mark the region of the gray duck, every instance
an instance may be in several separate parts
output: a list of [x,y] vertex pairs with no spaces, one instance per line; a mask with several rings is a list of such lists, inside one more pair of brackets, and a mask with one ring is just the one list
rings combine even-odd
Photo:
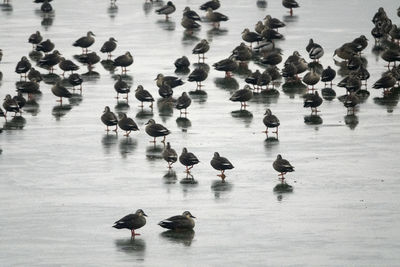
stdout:
[[270,109],[267,109],[264,115],[266,116],[263,118],[263,122],[266,127],[266,129],[264,132],[267,136],[268,138],[268,128],[276,128],[276,131],[272,133],[275,133],[277,138],[278,138],[278,131],[280,124],[280,122],[278,118],[274,115],[272,113]]
[[136,99],[138,99],[141,103],[141,105],[139,107],[143,108],[143,102],[151,102],[150,106],[148,107],[153,108],[153,104],[154,100],[153,96],[146,90],[144,89],[142,85],[138,85],[137,90],[136,88],[135,95]]
[[283,157],[279,154],[278,154],[276,159],[273,163],[273,168],[281,174],[277,175],[281,177],[279,178],[283,184],[285,179],[284,176],[287,172],[292,172],[294,171],[294,167],[290,164],[288,160],[281,158]]
[[253,97],[253,93],[250,86],[249,85],[245,85],[243,89],[240,89],[234,92],[232,96],[230,98],[231,101],[236,102],[240,102],[242,108],[246,109],[247,106],[249,106],[245,103],[248,101]]
[[109,128],[111,126],[115,126],[114,132],[117,132],[118,128],[118,120],[115,114],[112,112],[108,106],[106,106],[103,113],[101,117],[101,121],[106,125],[106,129],[107,133],[110,131]]
[[187,147],[183,148],[181,155],[180,154],[179,159],[180,163],[186,167],[186,173],[189,174],[194,165],[198,164],[200,162],[196,156],[192,153],[187,151]]
[[133,131],[138,131],[139,129],[137,125],[133,119],[132,118],[128,118],[126,114],[124,113],[119,113],[119,116],[118,125],[122,130],[126,132],[126,133],[124,136],[128,137],[132,130]]
[[88,47],[90,47],[95,41],[95,37],[94,39],[95,34],[91,31],[89,31],[86,36],[80,38],[73,43],[73,46],[77,47],[81,47],[82,49],[82,54],[87,54],[88,52]]
[[127,229],[131,230],[131,237],[133,238],[137,235],[141,235],[134,232],[136,230],[142,227],[146,224],[146,220],[145,217],[148,217],[147,216],[142,209],[138,209],[134,214],[130,214],[125,216],[114,223],[113,227],[117,229]]
[[[192,100],[191,99],[186,92],[183,92],[181,96],[177,99],[175,108],[176,107],[179,111],[180,109],[180,115],[185,114],[186,117],[187,113],[187,109],[191,104]],[[184,108],[184,112],[182,111]]]
[[157,123],[152,119],[150,119],[146,124],[145,130],[147,134],[154,138],[154,140],[149,142],[156,144],[156,138],[159,137],[163,136],[164,137],[162,141],[160,142],[165,143],[166,135],[170,134],[170,132],[167,128],[162,125]]
[[233,169],[234,167],[230,161],[226,158],[225,157],[221,157],[218,152],[215,152],[213,157],[210,163],[213,168],[219,171],[221,171],[221,174],[217,175],[224,181],[226,177],[224,173],[226,171],[224,170]]
[[176,215],[161,221],[157,224],[164,228],[172,230],[179,231],[191,230],[194,228],[195,224],[193,218],[196,218],[189,211],[185,211],[182,215]]
[[162,155],[163,159],[168,163],[168,168],[170,169],[172,168],[172,164],[176,162],[178,158],[176,151],[172,148],[169,142],[167,142],[167,145],[165,149],[163,150]]

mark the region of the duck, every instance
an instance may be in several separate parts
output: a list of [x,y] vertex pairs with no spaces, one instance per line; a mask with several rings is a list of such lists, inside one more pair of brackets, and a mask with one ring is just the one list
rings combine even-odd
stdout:
[[18,92],[18,94],[17,95],[13,97],[13,100],[17,103],[20,110],[25,106],[26,102],[27,102],[25,98],[23,97],[22,92]]
[[82,63],[84,63],[88,65],[89,70],[90,72],[93,67],[93,65],[94,65],[100,61],[100,57],[98,56],[96,52],[92,52],[90,53],[84,54],[79,57]]
[[28,42],[32,44],[32,49],[35,49],[36,46],[42,42],[43,38],[41,35],[40,31],[36,31],[35,33],[31,34],[28,40]]
[[17,87],[17,90],[22,93],[27,93],[28,95],[28,99],[31,99],[32,94],[39,93],[39,85],[34,78],[30,81],[24,82],[23,83],[19,83]]
[[148,91],[144,89],[142,85],[138,85],[136,90],[135,91],[135,95],[136,99],[140,101],[141,103],[141,105],[139,107],[143,108],[143,102],[151,102],[150,106],[149,106],[152,110],[153,106],[154,99],[153,97]]
[[327,68],[322,71],[321,77],[321,81],[325,83],[325,87],[328,85],[326,84],[330,82],[330,86],[332,87],[332,82],[333,80],[336,76],[336,71],[329,66]]
[[183,56],[175,60],[174,64],[177,70],[178,69],[185,69],[189,67],[190,66],[190,62],[188,58],[185,56]]
[[185,211],[182,215],[179,215],[173,216],[159,222],[158,225],[159,225],[164,228],[177,231],[185,231],[194,229],[195,223],[193,219],[194,218],[196,218],[189,211]]
[[107,53],[107,59],[111,59],[112,58],[112,54],[111,53],[116,49],[117,45],[117,41],[114,37],[110,37],[108,41],[105,42],[102,46],[100,50],[100,52],[105,53]]
[[125,216],[114,223],[113,227],[117,229],[127,229],[131,230],[131,237],[133,238],[138,235],[141,235],[137,233],[135,233],[135,230],[139,229],[145,225],[146,223],[146,218],[147,216],[142,209],[138,209],[134,214],[130,214]]
[[207,10],[206,17],[209,22],[213,22],[211,23],[217,28],[221,27],[220,26],[220,22],[223,21],[227,21],[230,19],[225,15],[223,14],[218,12],[214,12],[212,8],[210,6]]
[[123,55],[119,56],[116,58],[115,59],[113,65],[117,67],[121,67],[121,72],[122,74],[127,72],[126,66],[127,67],[133,64],[134,60],[133,61],[133,57],[130,52],[127,52]]
[[264,26],[267,27],[271,29],[278,29],[286,26],[286,24],[278,19],[277,18],[273,18],[271,15],[267,15],[264,19]]
[[[191,104],[192,100],[191,99],[186,92],[183,92],[181,96],[177,99],[175,108],[176,107],[179,111],[180,109],[180,115],[185,114],[186,117],[187,113],[187,109]],[[182,111],[184,108],[184,112]]]
[[304,107],[310,107],[311,109],[311,114],[317,114],[318,111],[317,108],[318,107],[322,104],[323,100],[319,95],[318,91],[315,91],[314,94],[306,94],[305,98],[304,99]]
[[80,38],[73,43],[73,46],[77,47],[81,47],[82,49],[82,54],[86,54],[88,53],[88,49],[95,41],[95,37],[94,39],[95,34],[91,31],[88,31],[86,36]]
[[247,109],[246,108],[248,105],[245,103],[248,101],[253,97],[253,93],[250,86],[249,85],[245,85],[243,89],[240,89],[234,92],[232,96],[230,98],[231,101],[236,102],[240,102],[241,104],[241,108]]
[[238,64],[235,59],[231,56],[231,57],[221,60],[213,64],[213,66],[216,70],[225,72],[225,78],[231,78],[232,76],[231,72],[236,70],[238,68]]
[[208,1],[200,6],[200,10],[202,10],[207,11],[210,7],[213,10],[215,10],[219,8],[220,7],[220,3],[219,0],[211,0],[209,1]]
[[266,129],[264,132],[267,136],[268,138],[268,128],[276,128],[276,131],[272,133],[275,133],[277,138],[278,138],[278,132],[280,124],[280,122],[278,118],[274,115],[272,114],[271,110],[267,108],[265,113],[264,114],[263,122],[266,127]]
[[168,169],[170,169],[172,168],[172,164],[176,162],[178,158],[176,151],[172,148],[171,147],[170,142],[167,142],[167,145],[165,149],[163,150],[162,155],[163,159],[168,163]]
[[157,123],[152,119],[150,119],[146,124],[145,130],[147,134],[154,138],[154,140],[149,142],[156,144],[156,138],[159,137],[163,136],[163,140],[160,142],[165,143],[166,135],[170,134],[170,132],[167,128],[162,125]]
[[170,85],[165,81],[164,81],[161,87],[160,86],[158,92],[161,97],[166,99],[167,98],[172,97],[173,93],[173,91]]
[[41,8],[41,11],[45,13],[49,13],[53,11],[53,7],[52,6],[49,2],[48,0],[44,0],[43,5],[42,3],[40,10]]
[[283,184],[285,179],[284,175],[288,172],[292,172],[294,171],[294,167],[292,166],[288,160],[281,158],[283,157],[279,154],[278,154],[276,159],[273,163],[273,168],[281,174],[277,175],[281,177],[279,178]]
[[313,69],[311,69],[311,71],[305,74],[302,80],[303,80],[304,83],[308,85],[306,86],[310,86],[312,87],[308,89],[314,91],[314,85],[315,85],[319,82],[320,78],[320,75]]
[[198,67],[191,72],[188,77],[188,81],[191,82],[195,81],[197,85],[196,88],[196,90],[201,90],[202,85],[201,82],[207,79],[208,75],[207,71],[202,68],[203,67]]
[[213,157],[210,163],[213,168],[222,172],[217,176],[221,177],[222,181],[225,181],[226,175],[224,174],[225,170],[232,169],[234,168],[233,164],[226,158],[225,157],[221,157],[219,153],[217,152],[215,152]]
[[46,54],[50,52],[55,48],[55,44],[49,39],[46,40],[42,42],[37,45],[36,46],[36,51],[40,52],[44,52]]
[[381,89],[385,90],[383,91],[385,95],[389,93],[390,92],[389,89],[395,86],[395,85],[397,81],[395,77],[393,76],[392,72],[387,72],[382,75],[381,78],[376,81],[373,86],[374,89]]
[[15,70],[16,73],[20,74],[20,75],[21,80],[24,74],[25,81],[27,77],[26,73],[31,69],[31,64],[27,58],[28,57],[23,56],[19,62],[18,62],[16,67]]
[[122,80],[122,76],[120,75],[118,75],[118,79],[116,83],[114,84],[114,88],[117,93],[117,95],[116,99],[119,99],[119,94],[126,94],[126,98],[125,96],[124,99],[128,100],[128,95],[130,92],[130,87],[126,82]]
[[387,64],[388,69],[390,69],[390,63],[394,62],[394,65],[396,65],[396,61],[400,61],[400,50],[398,49],[387,49],[381,54],[381,58],[387,62],[388,62],[388,66]]
[[245,82],[249,84],[253,85],[253,89],[255,89],[255,85],[257,85],[257,82],[261,74],[261,72],[257,69],[256,71],[252,72],[249,76],[245,78]]
[[352,42],[354,45],[354,50],[360,54],[368,45],[368,40],[365,35],[360,35],[360,37],[355,38]]
[[156,85],[160,88],[163,84],[164,82],[169,86],[172,88],[174,88],[183,84],[185,83],[179,78],[174,76],[164,76],[163,74],[159,73],[155,79],[156,81]]
[[311,59],[318,62],[320,58],[324,55],[324,50],[320,44],[314,43],[313,39],[310,39],[308,44],[306,47],[306,51],[308,52],[310,59]]
[[186,147],[184,147],[180,156],[179,155],[179,159],[180,163],[186,167],[186,173],[189,174],[194,165],[198,164],[200,162],[196,156],[193,153],[189,152],[188,151]]
[[40,61],[39,59],[38,66],[39,66],[43,68],[49,69],[49,73],[53,73],[54,69],[54,65],[55,66],[60,63],[61,57],[59,56],[61,56],[60,52],[58,50],[54,50],[52,53],[45,55]]
[[21,111],[17,102],[15,99],[11,98],[11,95],[7,94],[4,99],[3,106],[3,107],[5,110],[5,112],[4,117],[6,118],[8,112],[14,112],[14,116],[16,116],[18,112],[19,114]]
[[60,104],[62,105],[62,98],[71,98],[72,96],[72,95],[68,90],[68,89],[63,86],[62,86],[60,82],[57,82],[51,89],[52,93],[56,96],[60,98],[60,99],[56,101],[61,103]]
[[261,58],[261,63],[264,64],[271,65],[275,66],[282,62],[282,54],[281,52],[272,50],[272,51],[268,53]]
[[289,8],[290,10],[289,12],[290,16],[293,16],[293,8],[297,8],[300,7],[296,0],[282,0],[282,4],[285,8]]
[[252,48],[252,43],[255,42],[259,43],[258,42],[262,41],[262,39],[261,35],[255,32],[251,32],[248,28],[245,28],[242,33],[242,39],[247,42],[250,43],[250,48]]
[[202,26],[194,20],[191,19],[186,16],[183,16],[181,20],[181,26],[185,28],[189,34],[192,34],[195,29],[198,29]]
[[122,130],[126,132],[126,133],[124,136],[128,137],[130,135],[131,131],[139,131],[139,129],[137,125],[133,119],[127,117],[127,115],[128,114],[120,112],[119,115],[118,125]]
[[193,54],[197,54],[198,56],[198,61],[200,62],[201,58],[202,59],[204,63],[205,57],[205,53],[209,51],[210,47],[208,41],[206,39],[202,39],[199,43],[196,44],[192,51]]
[[116,115],[112,112],[108,106],[106,106],[103,113],[101,117],[101,121],[106,125],[106,129],[107,133],[110,131],[109,128],[111,126],[115,126],[115,128],[113,131],[117,133],[118,129],[118,120]]
[[39,82],[43,80],[43,78],[40,72],[34,68],[32,67],[28,73],[28,80],[33,81],[31,80],[36,80],[34,81]]
[[168,1],[167,4],[156,10],[156,13],[161,15],[165,15],[166,16],[166,20],[168,20],[169,17],[167,16],[175,12],[176,8],[174,4],[170,1]]
[[354,115],[355,111],[355,107],[360,103],[360,99],[358,98],[354,92],[353,92],[349,94],[344,98],[343,104],[347,109],[347,115],[351,115],[350,114]]
[[65,58],[61,57],[60,56],[60,61],[58,65],[59,65],[60,69],[63,70],[62,76],[64,76],[65,72],[70,71],[73,73],[73,71],[79,70],[79,66],[75,64],[75,63],[70,60],[66,60]]

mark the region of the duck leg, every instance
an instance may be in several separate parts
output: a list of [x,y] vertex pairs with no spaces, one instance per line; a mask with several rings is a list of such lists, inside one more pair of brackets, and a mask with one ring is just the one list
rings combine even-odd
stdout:
[[226,177],[224,173],[224,170],[221,170],[221,174],[216,175],[220,177],[221,177],[221,178],[223,182]]
[[164,136],[163,140],[161,142],[165,144],[166,136]]
[[276,127],[276,131],[272,133],[275,133],[277,138],[278,138],[278,127]]

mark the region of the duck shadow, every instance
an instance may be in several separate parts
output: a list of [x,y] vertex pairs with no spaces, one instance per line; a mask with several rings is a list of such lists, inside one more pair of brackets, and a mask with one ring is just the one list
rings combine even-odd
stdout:
[[112,77],[115,81],[118,81],[120,76],[124,82],[125,81],[129,86],[133,86],[132,85],[134,81],[134,77],[132,75],[126,74],[121,75],[119,74],[113,74]]
[[385,106],[388,113],[392,113],[397,105],[399,101],[399,99],[398,95],[390,94],[392,95],[389,95],[381,97],[377,97],[373,98],[374,103],[380,106]]
[[218,28],[212,27],[211,29],[207,30],[206,34],[209,41],[212,41],[214,37],[221,37],[227,35],[229,31],[227,28]]
[[72,105],[70,104],[63,104],[65,105],[57,104],[59,105],[55,105],[52,110],[52,115],[57,119],[55,120],[60,120],[62,116],[63,117],[72,109]]
[[74,106],[78,106],[82,103],[83,99],[82,95],[79,93],[80,94],[74,93],[72,93],[70,99],[69,97],[69,101],[70,105]]
[[200,41],[200,39],[197,35],[197,34],[199,31],[200,30],[196,30],[190,31],[186,30],[184,31],[183,32],[182,39],[181,41],[184,46],[192,46],[196,43]]
[[88,67],[88,72],[81,74],[83,81],[86,82],[90,81],[94,82],[98,80],[99,78],[100,80],[100,73],[97,72],[92,69],[94,68],[89,69]]
[[226,90],[231,91],[239,89],[239,84],[235,78],[229,78],[223,77],[225,78],[215,78],[214,81],[215,84],[218,88]]
[[323,119],[319,115],[311,114],[313,115],[308,115],[304,116],[304,123],[307,125],[319,125],[323,123]]
[[274,89],[271,89],[267,90],[263,90],[259,93],[257,93],[253,92],[253,98],[249,101],[250,103],[269,104],[276,104],[278,101],[280,94],[278,90]]
[[283,22],[288,23],[294,23],[298,21],[298,16],[296,15],[291,15],[293,16],[288,15],[284,15],[283,18]]
[[53,85],[62,80],[61,76],[57,75],[59,74],[51,73],[47,73],[49,74],[42,74],[43,82],[50,85]]
[[306,93],[307,89],[307,87],[301,80],[297,79],[288,79],[282,84],[282,88],[283,92],[291,98],[294,98],[295,95],[298,94],[302,95]]
[[6,120],[4,124],[3,125],[3,129],[6,130],[22,130],[26,124],[26,120],[24,117],[20,116],[15,116],[10,120]]
[[162,153],[164,149],[164,145],[159,145],[155,144],[146,147],[146,159],[150,161],[153,161],[163,159],[162,154]]
[[195,231],[193,230],[179,231],[170,230],[168,230],[163,232],[159,235],[163,238],[175,244],[181,244],[186,246],[190,246],[191,245],[195,235]]
[[55,16],[55,13],[51,13],[53,14],[47,14],[43,16],[41,22],[41,26],[43,26],[46,31],[53,25]]
[[156,24],[162,29],[166,31],[174,31],[176,27],[176,25],[175,21],[168,20],[162,19],[160,19],[156,21]]
[[122,139],[119,144],[119,149],[120,153],[123,158],[127,158],[127,156],[133,152],[134,152],[137,147],[137,140],[132,138],[129,136]]
[[176,184],[177,180],[177,175],[175,171],[171,169],[169,169],[167,173],[163,176],[164,184]]
[[186,173],[186,176],[180,180],[180,184],[182,184],[184,186],[196,186],[198,185],[198,181],[194,179],[194,176],[190,173]]
[[358,116],[357,116],[354,114],[349,114],[351,115],[346,115],[344,118],[345,124],[352,130],[354,130],[357,126],[359,122]]
[[188,118],[184,117],[178,117],[176,120],[177,125],[179,128],[186,129],[190,128],[192,126],[191,122]]
[[[129,238],[125,239],[117,239],[114,241],[115,247],[116,245],[117,250],[128,254],[134,254],[140,257],[144,257],[146,248],[146,243],[144,239],[136,238]],[[141,259],[144,260],[144,258]]]
[[290,185],[286,183],[278,183],[278,185],[277,183],[273,189],[273,192],[281,194],[282,193],[292,193],[293,191],[293,186]]
[[0,4],[1,11],[5,13],[7,15],[11,15],[11,14],[13,11],[13,6],[9,3],[4,3]]
[[275,146],[279,145],[279,139],[277,137],[273,136],[267,136],[265,140],[264,141],[264,145],[266,149],[270,149],[274,147]]
[[216,199],[219,199],[221,196],[221,194],[226,193],[232,191],[234,185],[226,181],[218,180],[214,180],[211,185],[211,189],[213,192]]

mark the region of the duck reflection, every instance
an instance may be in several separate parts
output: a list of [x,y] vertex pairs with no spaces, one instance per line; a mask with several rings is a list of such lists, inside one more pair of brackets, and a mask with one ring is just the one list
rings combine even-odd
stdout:
[[216,28],[214,27],[212,28],[206,32],[208,40],[208,41],[212,41],[213,39],[213,37],[217,37],[224,36],[228,34],[228,29],[226,28]]
[[165,122],[167,118],[172,116],[173,115],[173,111],[175,104],[176,100],[174,98],[170,97],[166,98],[162,98],[157,100],[157,106],[159,110],[159,115],[163,121],[164,122]]
[[20,116],[15,116],[14,118],[13,116],[11,120],[6,120],[3,126],[3,129],[8,130],[22,130],[26,124],[26,120],[24,117]]
[[293,192],[293,187],[290,185],[284,182],[283,183],[279,183],[274,187],[273,191],[280,194],[283,193],[289,193]]
[[96,81],[100,78],[100,74],[97,72],[92,69],[94,68],[89,68],[88,66],[88,71],[85,73],[84,73],[81,75],[84,81]]
[[304,116],[304,123],[307,125],[319,125],[323,123],[323,122],[322,118],[318,115],[312,114],[314,115],[310,115]]
[[13,10],[13,6],[8,2],[10,1],[5,1],[1,4],[0,5],[1,11],[3,11],[6,15],[10,15],[11,14]]
[[54,14],[47,14],[49,15],[45,15],[42,17],[41,26],[43,26],[46,31],[48,30],[51,25],[52,27],[54,20],[54,16],[55,18]]
[[358,117],[354,114],[349,114],[351,115],[347,115],[344,117],[345,123],[351,130],[354,130],[357,126],[359,122]]
[[81,96],[81,92],[80,94],[74,93],[72,93],[70,98],[69,99],[69,103],[73,106],[77,106],[82,103],[83,99],[82,94]]
[[107,133],[105,134],[104,134],[101,140],[102,146],[103,144],[104,151],[108,154],[110,153],[110,149],[117,144],[118,136],[113,134],[109,134]]
[[184,117],[178,117],[176,120],[177,126],[180,128],[186,129],[191,127],[192,126],[191,122],[188,118]]
[[44,57],[44,54],[42,52],[33,50],[34,51],[31,51],[28,55],[30,59],[36,62],[37,62]]
[[208,74],[210,70],[210,66],[206,63],[194,63],[192,64],[194,68],[201,68],[207,72]]
[[304,84],[303,84],[301,80],[297,79],[288,79],[282,84],[282,88],[283,92],[291,98],[294,98],[295,94],[301,94],[301,95],[305,94],[307,90],[307,86]]
[[175,184],[177,180],[177,175],[175,171],[171,169],[169,169],[167,173],[163,176],[164,183],[167,184]]
[[239,89],[239,84],[236,79],[231,77],[230,78],[224,77],[226,78],[215,78],[214,82],[215,84],[218,88],[230,91]]
[[24,111],[32,115],[32,116],[36,116],[39,112],[39,105],[35,98],[30,98],[32,99],[28,99],[24,107]]
[[397,94],[387,94],[389,95],[385,95],[382,97],[375,97],[373,100],[375,104],[386,107],[388,113],[392,113],[394,109],[397,105],[399,101],[399,95]]
[[173,243],[177,244],[181,244],[186,246],[190,246],[191,245],[195,235],[195,231],[194,230],[180,231],[168,230],[163,232],[159,235],[163,238]]
[[[259,93],[253,93],[253,98],[248,102],[255,103],[270,104],[274,103],[275,105],[278,101],[280,93],[275,89],[270,89],[268,90],[264,90]],[[273,91],[277,91],[275,92],[271,92]],[[267,92],[271,91],[270,93]]]
[[174,31],[176,26],[176,25],[175,21],[167,20],[157,20],[156,23],[158,25],[162,28],[161,29],[168,31]]
[[132,254],[138,257],[138,259],[143,260],[144,260],[145,253],[146,247],[146,243],[144,239],[137,238],[131,239],[133,238],[125,239],[118,239],[114,241],[116,247],[118,251],[121,251],[128,254]]
[[118,81],[120,77],[121,77],[123,81],[125,81],[128,85],[132,86],[133,85],[134,77],[132,75],[126,74],[120,75],[122,74],[115,74],[111,76],[113,77],[112,78],[116,81]]
[[257,0],[256,4],[258,8],[263,9],[267,8],[267,1],[265,0]]
[[230,192],[233,188],[233,184],[223,180],[216,180],[212,182],[211,188],[214,193],[215,198],[218,199],[222,196],[220,195],[227,192]]
[[147,146],[146,151],[146,158],[148,161],[152,161],[156,160],[163,159],[162,154],[164,147],[163,145],[159,145],[155,144],[153,145]]
[[134,151],[137,147],[137,140],[132,138],[128,136],[128,137],[122,139],[119,144],[119,150],[122,157],[125,158]]
[[244,122],[246,127],[249,127],[251,123],[253,118],[253,114],[249,111],[244,109],[239,109],[241,110],[236,110],[231,112],[231,116],[234,118],[236,118]]
[[286,23],[294,23],[298,21],[298,16],[296,15],[291,15],[293,16],[288,15],[284,15],[283,17],[283,21]]
[[61,105],[61,104],[59,105],[55,105],[52,110],[52,114],[56,119],[57,121],[61,119],[60,118],[64,116],[72,109],[72,105],[68,104]]
[[113,19],[117,16],[118,12],[118,7],[115,2],[111,2],[110,6],[107,8],[107,12],[110,18]]
[[104,69],[108,71],[112,74],[113,74],[116,68],[113,63],[114,63],[113,60],[107,59],[108,60],[103,60],[99,63],[103,66]]
[[180,180],[180,184],[185,185],[191,186],[192,185],[197,185],[198,183],[198,182],[191,173],[186,173],[186,176],[182,179]]
[[200,41],[200,38],[196,35],[198,31],[192,31],[184,30],[183,33],[182,40],[182,44],[185,46],[192,46],[196,43]]
[[248,64],[246,64],[242,63],[244,64],[239,64],[238,68],[234,71],[232,72],[238,75],[242,78],[247,78],[250,74],[251,76],[252,71],[249,69]]
[[145,1],[143,5],[143,10],[145,15],[147,16],[151,11],[153,6],[152,2],[149,2]]
[[207,92],[203,90],[195,90],[193,91],[189,91],[189,94],[192,99],[192,101],[197,103],[201,104],[206,102],[208,97]]
[[176,68],[175,70],[175,74],[180,75],[188,75],[190,72],[190,68],[186,67],[184,68]]
[[43,82],[50,85],[54,85],[55,84],[59,81],[61,81],[61,77],[57,74],[53,73],[49,73],[47,74],[42,74]]
[[138,119],[145,120],[152,118],[154,115],[152,108],[151,110],[143,110],[143,109],[138,112],[137,112],[135,117]]
[[321,90],[322,98],[325,100],[329,101],[333,100],[336,96],[336,91],[331,88],[324,88],[322,89]]
[[116,112],[121,112],[125,113],[129,111],[130,107],[127,101],[117,101],[117,103],[114,108]]

